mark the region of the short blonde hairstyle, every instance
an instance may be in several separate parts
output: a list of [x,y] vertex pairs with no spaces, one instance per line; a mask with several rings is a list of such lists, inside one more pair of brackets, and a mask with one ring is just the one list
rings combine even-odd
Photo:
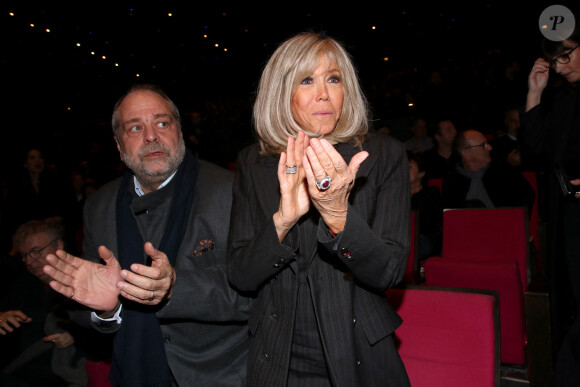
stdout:
[[[335,129],[323,137],[334,144],[354,140],[359,146],[368,131],[369,110],[367,101],[360,87],[356,70],[349,55],[342,45],[334,39],[322,34],[310,33],[301,33],[282,43],[270,58],[262,74],[253,111],[254,126],[258,136],[262,155],[277,155],[286,149],[288,136],[295,136],[301,128],[292,114],[292,98],[296,89],[304,79],[313,74],[320,62],[321,55],[327,57],[330,63],[338,67],[344,87],[344,99],[340,118]],[[319,134],[306,132],[311,138]]]

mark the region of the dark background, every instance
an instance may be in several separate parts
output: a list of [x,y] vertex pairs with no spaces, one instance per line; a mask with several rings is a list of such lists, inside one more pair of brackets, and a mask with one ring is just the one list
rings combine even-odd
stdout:
[[[216,144],[203,156],[219,163],[231,161],[240,147],[252,140],[250,111],[255,89],[264,63],[279,43],[297,32],[308,30],[326,33],[344,42],[359,70],[361,82],[372,106],[375,126],[389,125],[394,136],[405,139],[408,119],[416,114],[443,114],[452,117],[461,129],[472,126],[487,132],[500,125],[504,107],[524,104],[526,79],[533,62],[540,54],[539,16],[550,2],[473,1],[458,3],[408,1],[404,3],[390,2],[349,2],[347,8],[338,4],[304,5],[297,3],[268,3],[260,5],[239,2],[235,5],[166,5],[127,7],[122,5],[44,6],[3,6],[0,16],[0,70],[3,77],[2,128],[3,141],[2,164],[7,169],[21,164],[20,155],[32,143],[41,148],[47,159],[61,168],[76,163],[97,147],[104,160],[108,157],[118,160],[109,124],[113,104],[119,95],[133,82],[155,82],[168,91],[185,115],[196,110],[221,122],[215,134]],[[432,72],[441,74],[445,98],[430,98]]]

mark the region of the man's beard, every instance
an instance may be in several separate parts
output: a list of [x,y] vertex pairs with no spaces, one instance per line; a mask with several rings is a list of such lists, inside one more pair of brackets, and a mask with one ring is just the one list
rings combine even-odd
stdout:
[[[140,150],[136,158],[131,158],[127,156],[125,152],[121,148],[121,158],[128,168],[132,170],[140,184],[145,187],[152,187],[155,189],[175,172],[183,160],[185,153],[185,145],[182,137],[180,136],[177,146],[172,153],[167,145],[160,143],[153,143]],[[149,169],[143,159],[145,155],[155,151],[161,151],[168,155],[166,168],[156,170]],[[153,165],[159,161],[152,160]]]

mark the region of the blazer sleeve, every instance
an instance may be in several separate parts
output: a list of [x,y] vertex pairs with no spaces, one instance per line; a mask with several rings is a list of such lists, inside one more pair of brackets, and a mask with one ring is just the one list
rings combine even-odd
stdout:
[[[336,238],[332,238],[326,225],[321,221],[318,232],[319,241],[352,272],[354,278],[366,286],[383,291],[399,283],[403,276],[410,249],[410,217],[411,213],[409,171],[407,157],[402,144],[394,140],[388,140],[379,148],[371,146],[369,152],[376,152],[378,159],[367,176],[357,179],[348,209],[345,228]],[[360,189],[356,184],[361,184]]]
[[274,208],[271,212],[263,209],[266,204],[258,200],[257,190],[275,195],[278,182],[275,167],[270,177],[257,181],[253,181],[251,171],[255,166],[256,158],[252,147],[241,152],[237,162],[238,172],[234,180],[233,201],[230,230],[230,235],[228,259],[228,277],[234,287],[240,291],[255,292],[272,277],[282,270],[287,269],[287,264],[295,261],[298,242],[290,232],[282,244],[278,239],[273,219]]

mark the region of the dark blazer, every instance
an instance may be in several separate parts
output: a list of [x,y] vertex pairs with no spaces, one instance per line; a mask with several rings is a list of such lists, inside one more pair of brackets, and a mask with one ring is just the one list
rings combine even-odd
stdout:
[[533,158],[535,166],[539,168],[551,168],[558,163],[567,162],[576,162],[580,161],[579,151],[580,147],[580,86],[567,84],[559,86],[546,88],[542,97],[542,103],[531,109],[522,116],[522,129],[520,133],[521,144],[525,155]]
[[[248,386],[285,386],[287,378],[298,291],[298,276],[297,251],[307,244],[319,246],[306,254],[308,282],[332,384],[336,386],[396,386],[409,384],[406,372],[393,343],[392,334],[402,321],[387,303],[384,291],[398,283],[403,275],[410,246],[410,202],[408,164],[404,147],[400,142],[383,135],[374,135],[363,146],[371,155],[362,163],[349,199],[348,215],[344,230],[334,240],[320,217],[311,236],[314,243],[300,243],[298,224],[289,233],[282,244],[278,240],[272,217],[279,207],[280,195],[276,169],[278,157],[260,157],[257,144],[241,151],[238,160],[239,170],[234,185],[234,199],[230,237],[229,277],[233,285],[244,291],[258,292],[257,302],[249,322],[251,341],[248,369]],[[350,144],[340,144],[335,147],[348,163],[353,155],[361,150]]]
[[[534,190],[525,178],[519,171],[507,164],[492,161],[482,179],[483,184],[490,199],[495,207],[525,207],[528,211],[528,216],[531,212],[535,198]],[[475,202],[466,200],[467,195],[471,182],[469,178],[460,174],[456,170],[443,179],[442,188],[443,208],[463,208],[484,207],[483,203],[479,201]]]
[[430,178],[442,178],[449,173],[453,171],[455,164],[459,161],[459,157],[457,153],[453,152],[449,159],[445,159],[444,157],[439,154],[436,147],[424,152],[420,156],[423,160],[423,165],[426,172],[423,182],[426,184]]
[[[200,160],[200,169],[196,184],[195,197],[188,226],[175,263],[176,281],[171,300],[157,313],[160,323],[169,365],[179,386],[244,386],[248,345],[247,321],[251,307],[251,300],[241,296],[229,286],[226,276],[226,256],[231,204],[232,172]],[[115,221],[115,200],[120,183],[120,178],[104,186],[87,201],[85,212],[85,234],[83,243],[84,257],[94,261],[99,259],[97,249],[99,245],[105,245],[116,254],[118,245]]]

